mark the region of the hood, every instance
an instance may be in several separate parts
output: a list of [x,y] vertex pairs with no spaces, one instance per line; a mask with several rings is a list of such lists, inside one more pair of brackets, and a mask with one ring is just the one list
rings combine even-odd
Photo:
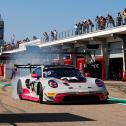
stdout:
[[72,83],[76,82],[74,83],[79,82],[86,82],[86,78],[82,77],[61,77],[61,80],[64,81],[71,83],[74,82]]
[[64,81],[63,82],[68,84],[72,89],[76,89],[81,91],[81,90],[89,92],[87,91],[99,91],[104,89],[105,87],[106,86],[98,87],[95,82],[95,80],[98,78],[93,78],[87,77],[82,79],[82,77],[79,81],[76,77],[67,77],[63,79],[67,79],[68,80]]
[[87,82],[86,78],[79,77],[81,78],[73,77],[62,77],[61,79],[63,83],[63,84],[68,85],[70,86],[67,86],[71,89],[76,90],[83,90],[88,91],[88,88],[89,84],[87,84]]

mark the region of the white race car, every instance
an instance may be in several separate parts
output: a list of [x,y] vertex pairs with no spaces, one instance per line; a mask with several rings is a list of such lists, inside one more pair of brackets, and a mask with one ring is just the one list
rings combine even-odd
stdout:
[[19,78],[17,82],[17,95],[18,93],[20,99],[25,99],[34,101],[38,101],[41,103],[45,102],[50,103],[57,103],[76,102],[82,102],[86,100],[97,100],[102,102],[107,100],[108,96],[108,92],[103,81],[99,79],[96,78],[84,77],[79,70],[72,66],[68,65],[47,65],[43,66],[40,66],[36,68],[35,69],[32,73],[26,76],[22,77]]

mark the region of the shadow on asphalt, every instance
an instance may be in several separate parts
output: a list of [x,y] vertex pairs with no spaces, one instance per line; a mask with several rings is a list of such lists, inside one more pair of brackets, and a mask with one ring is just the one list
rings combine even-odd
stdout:
[[111,104],[116,104],[116,102],[111,101],[113,100],[108,99],[107,101],[101,102],[98,100],[89,100],[91,99],[87,100],[88,99],[81,101],[77,101],[69,102],[71,101],[59,103],[48,102],[50,101],[46,102],[40,103],[37,101],[37,102],[29,100],[22,99],[24,100],[21,101],[25,100],[23,101],[35,102],[36,103],[50,105],[98,105]]
[[112,102],[114,101],[108,100],[103,102],[97,101],[89,101],[91,100],[87,101],[88,100],[79,102],[74,102],[60,103],[45,103],[43,104],[54,105],[99,105],[112,104],[116,104],[116,102]]
[[14,126],[16,126],[15,122],[16,123],[34,123],[49,122],[69,122],[84,121],[96,121],[96,120],[80,116],[68,113],[19,113],[13,114],[14,113],[10,114],[0,114],[0,123],[8,123]]

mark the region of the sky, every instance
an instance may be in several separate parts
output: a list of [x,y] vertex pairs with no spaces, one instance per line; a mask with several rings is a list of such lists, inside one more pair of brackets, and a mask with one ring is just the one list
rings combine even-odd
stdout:
[[31,39],[33,35],[37,36],[38,38],[42,37],[42,33],[46,31],[50,34],[50,31],[55,29],[59,32],[68,30],[73,29],[74,25],[80,21],[85,20],[90,18],[90,19],[94,20],[97,15],[100,16],[105,16],[109,13],[113,16],[115,17],[118,11],[122,12],[126,6],[126,0],[0,0],[0,13],[5,22],[5,25],[4,40],[8,42],[11,41],[11,37],[12,37],[14,33],[15,37],[15,40],[22,40],[28,37]]

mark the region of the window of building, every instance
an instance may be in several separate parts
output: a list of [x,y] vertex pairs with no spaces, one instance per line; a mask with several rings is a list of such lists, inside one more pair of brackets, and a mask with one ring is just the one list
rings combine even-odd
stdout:
[[122,53],[123,49],[122,41],[117,41],[119,42],[115,42],[109,43],[109,51],[108,49],[109,54],[113,54]]

